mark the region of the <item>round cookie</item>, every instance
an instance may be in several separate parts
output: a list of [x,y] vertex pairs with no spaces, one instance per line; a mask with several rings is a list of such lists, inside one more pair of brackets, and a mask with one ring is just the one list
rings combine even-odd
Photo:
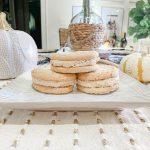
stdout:
[[119,88],[119,84],[116,84],[116,85],[108,87],[98,88],[89,88],[78,85],[77,86],[78,90],[85,93],[90,94],[101,95],[108,94],[115,91]]
[[94,65],[92,66],[77,67],[69,67],[71,68],[59,67],[51,66],[51,68],[54,72],[63,73],[81,73],[96,71],[98,67],[98,65]]
[[40,92],[47,94],[57,94],[55,95],[65,94],[69,93],[73,91],[73,86],[64,87],[60,88],[62,87],[57,88],[49,87],[44,86],[35,84],[33,83],[32,85],[34,89]]
[[75,81],[76,79],[76,75],[74,74],[61,74],[54,72],[51,70],[49,69],[51,68],[37,68],[33,70],[32,71],[32,76],[33,78],[42,80],[47,81],[61,82],[70,81]]
[[82,73],[78,74],[78,80],[85,81],[93,81],[102,80],[110,78],[115,78],[119,76],[119,72],[118,68],[117,68],[113,66],[101,64],[99,64],[97,70],[94,72],[86,73]]
[[75,52],[63,52],[51,54],[51,59],[54,60],[69,61],[74,61],[89,60],[98,58],[98,53],[95,51],[77,51]]

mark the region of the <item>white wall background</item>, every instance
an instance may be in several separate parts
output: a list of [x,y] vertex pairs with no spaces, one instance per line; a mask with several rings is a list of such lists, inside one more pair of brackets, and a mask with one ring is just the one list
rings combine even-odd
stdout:
[[[60,27],[64,27],[67,28],[71,20],[72,16],[72,6],[81,6],[82,4],[82,0],[41,0],[41,6],[42,26],[42,40],[43,48],[46,49],[55,50],[53,49],[59,48],[59,33],[58,31]],[[134,2],[138,1],[136,0],[95,0],[95,9],[98,14],[101,15],[101,8],[105,6],[110,7],[114,7],[123,8],[124,10],[123,29],[122,31],[125,32],[127,31],[128,25],[128,18],[129,8],[134,5]]]

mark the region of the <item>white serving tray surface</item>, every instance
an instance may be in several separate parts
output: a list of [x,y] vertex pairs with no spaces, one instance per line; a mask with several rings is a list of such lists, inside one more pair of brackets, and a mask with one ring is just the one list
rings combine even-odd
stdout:
[[32,83],[31,72],[26,72],[13,81],[6,87],[1,90],[0,91],[0,107],[9,107],[17,109],[17,108],[22,109],[43,110],[95,110],[102,109],[106,110],[107,109],[109,110],[129,108],[146,107],[150,107],[150,89],[148,86],[144,85],[132,78],[125,74],[121,72],[120,73],[120,87],[118,91],[107,95],[93,95],[85,94],[80,92],[75,89],[72,93],[64,95],[55,95],[39,93],[32,88]]

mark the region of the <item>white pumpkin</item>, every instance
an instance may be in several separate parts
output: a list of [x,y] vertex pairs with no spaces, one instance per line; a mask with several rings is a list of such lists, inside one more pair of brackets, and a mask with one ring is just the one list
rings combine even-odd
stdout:
[[132,54],[127,56],[123,58],[122,62],[121,60],[120,69],[125,73],[126,73],[136,79],[140,81],[141,82],[146,83],[150,82],[150,55],[145,55],[143,56],[142,54],[138,53],[134,53]]
[[21,31],[13,30],[9,25],[6,20],[6,16],[4,13],[0,13],[0,79],[5,79],[14,78],[26,71],[33,68],[37,65],[37,47],[33,39],[30,35],[26,33]]

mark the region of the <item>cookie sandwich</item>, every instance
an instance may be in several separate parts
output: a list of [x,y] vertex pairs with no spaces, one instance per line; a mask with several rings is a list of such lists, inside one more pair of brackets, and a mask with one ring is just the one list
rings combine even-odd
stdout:
[[96,70],[98,66],[97,65],[98,59],[99,61],[99,56],[97,52],[95,51],[78,51],[76,52],[65,52],[55,53],[51,55],[51,69],[56,72],[61,73],[76,73],[91,72]]
[[112,66],[106,65],[101,64],[95,72],[88,73],[84,73],[78,74],[77,81],[77,87],[79,91],[90,94],[97,94],[101,95],[110,93],[116,91],[119,87],[119,71],[116,67]]
[[66,94],[72,92],[75,84],[76,84],[76,75],[74,74],[61,74],[54,72],[47,68],[37,68],[32,71],[32,85],[34,89],[40,92],[50,94]]

